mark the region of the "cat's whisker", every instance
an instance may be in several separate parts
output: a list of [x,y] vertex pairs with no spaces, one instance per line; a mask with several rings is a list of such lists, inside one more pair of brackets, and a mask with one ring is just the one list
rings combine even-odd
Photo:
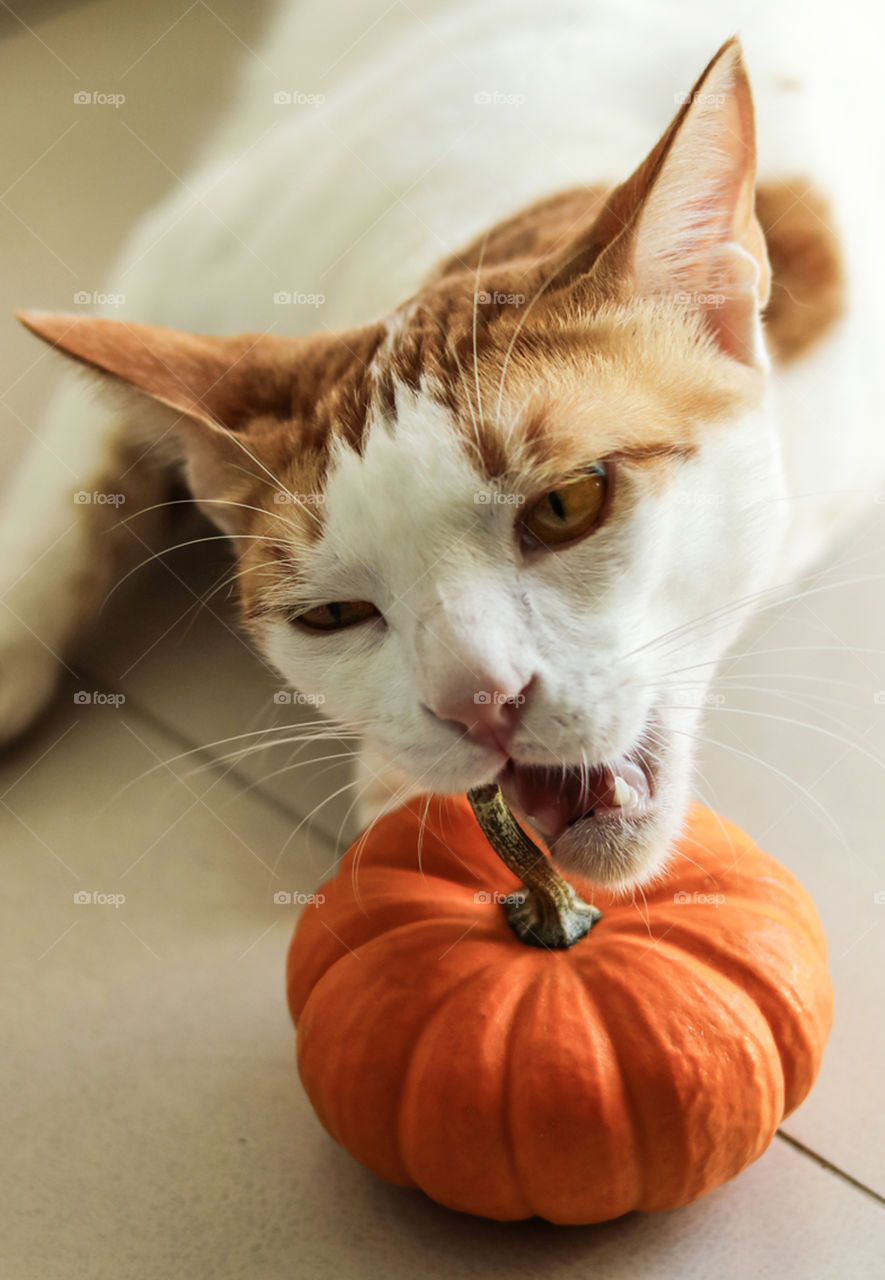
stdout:
[[850,849],[844,832],[824,804],[811,794],[810,788],[805,787],[785,771],[751,752],[743,750],[730,743],[726,743],[695,731],[689,731],[670,728],[670,732],[686,737],[695,742],[700,743],[729,752],[762,767],[767,772],[781,779],[793,790],[798,801],[812,805],[824,819],[830,832],[839,842],[843,849],[856,855],[856,851]]
[[419,822],[419,828],[416,853],[417,857],[417,864],[419,873],[423,879],[424,877],[423,863],[422,859],[424,835],[427,822],[427,815],[433,798],[433,794],[429,792],[427,796]]
[[[356,902],[362,910],[358,879],[360,865],[367,841],[378,822],[385,814],[379,813],[370,822],[360,836],[354,854],[351,870],[351,881]],[[412,784],[408,781],[401,784],[393,794],[392,799],[385,808],[395,809],[399,806],[409,793]],[[367,790],[372,781],[368,779],[363,789]]]
[[[783,689],[747,684],[732,684],[727,687],[728,694],[743,693],[755,694],[768,698],[779,698],[803,705],[812,711],[819,710],[821,714],[832,716],[824,709],[828,706],[845,709],[847,704],[845,698],[836,698],[806,690]],[[729,705],[723,701],[715,701],[716,698],[724,699],[726,694],[704,693],[705,701],[689,704],[684,701],[660,703],[670,711],[726,711],[730,709]],[[652,685],[642,687],[663,688],[665,692],[674,688],[684,689],[684,686]],[[704,685],[705,690],[709,687]]]
[[[353,757],[353,751],[348,750],[323,756],[311,756],[301,760],[289,759],[285,765],[259,777],[238,788],[232,800],[248,793],[257,787],[261,787],[274,778],[289,771],[293,771],[330,761],[336,761]],[[205,771],[205,766],[198,766],[181,776],[187,778],[199,775]],[[234,761],[235,765],[243,757],[236,757]],[[301,748],[311,743],[305,742],[300,744]]]
[[849,749],[856,751],[878,767],[885,769],[885,761],[862,745],[859,741],[837,733],[826,726],[781,715],[773,712],[724,706],[719,708],[708,708],[712,711],[718,711],[734,715],[742,715],[803,728],[820,734]]
[[479,372],[478,353],[477,330],[479,287],[483,260],[491,231],[491,227],[487,232],[483,240],[478,258],[474,281],[474,289],[472,315],[472,338],[474,373],[477,402],[477,414],[481,425],[483,421],[483,414]]
[[[322,726],[324,732],[316,734],[315,741],[331,735],[338,737],[346,735],[358,739],[365,735],[365,728],[339,729],[334,722],[319,720],[298,725],[271,726],[238,734],[193,747],[160,761],[128,780],[101,806],[103,811],[118,800],[132,787],[145,780],[161,769],[168,769],[179,762],[195,755],[205,755],[205,769],[217,768],[220,763],[224,764],[232,753],[219,757],[212,754],[215,748],[247,738],[300,729],[314,729]],[[277,745],[274,740],[254,745],[256,751]],[[297,738],[284,739],[282,745],[297,741]],[[250,748],[244,748],[242,752],[247,753]]]
[[[352,779],[318,802],[301,820],[289,834],[271,867],[275,874],[290,845],[305,825],[311,822],[321,809],[345,792],[358,785],[358,779]],[[324,832],[324,839],[328,839]]]
[[121,587],[136,573],[153,563],[163,559],[174,552],[206,543],[219,542],[229,545],[231,541],[259,541],[285,547],[285,543],[279,539],[259,534],[215,534],[197,537],[169,545],[152,552],[132,567],[116,581],[106,594],[101,605],[102,610],[116,592]]
[[[766,649],[737,652],[689,664],[684,667],[671,669],[664,675],[673,676],[708,667],[716,667],[724,663],[732,663],[752,657],[791,655],[803,653],[853,655],[861,655],[873,657],[885,657],[885,649],[879,649],[852,645],[850,649],[844,645],[792,645]],[[791,678],[801,678],[826,680],[830,677],[799,673],[782,673]],[[715,674],[710,680],[717,680],[730,677],[730,673]],[[687,681],[678,683],[691,683]]]
[[[719,673],[695,679],[675,679],[665,676],[658,680],[643,682],[640,687],[645,688],[657,688],[684,689],[695,687],[705,690],[723,684],[732,688],[743,687],[731,682],[754,680],[793,680],[814,682],[861,690],[869,687],[861,682],[837,677],[827,676],[821,673],[787,672],[760,672],[750,670]],[[768,694],[776,691],[762,685],[746,686],[756,692]],[[713,665],[701,663],[697,666]]]

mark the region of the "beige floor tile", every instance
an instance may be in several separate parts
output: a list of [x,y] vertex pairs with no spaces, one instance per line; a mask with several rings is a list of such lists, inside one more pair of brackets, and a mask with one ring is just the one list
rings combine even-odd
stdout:
[[[283,959],[295,909],[272,902],[275,887],[308,893],[325,870],[329,850],[319,845],[284,856],[278,880],[268,871],[288,839],[289,826],[274,809],[209,771],[183,778],[184,766],[154,769],[175,747],[127,706],[75,705],[72,696],[3,769],[5,1010],[5,1096],[11,1101],[0,1195],[5,1211],[6,1273],[34,1280],[62,1275],[151,1277],[335,1275],[410,1276],[571,1276],[742,1277],[874,1276],[885,1245],[882,1206],[779,1140],[746,1174],[692,1206],[672,1214],[634,1215],[594,1229],[556,1229],[537,1222],[505,1227],[445,1212],[416,1193],[388,1187],[357,1166],[320,1128],[296,1080],[282,986]],[[74,892],[125,896],[125,902],[75,903]]]
[[701,763],[705,792],[722,812],[751,832],[761,845],[788,865],[812,892],[826,929],[836,996],[835,1026],[820,1079],[808,1101],[785,1127],[797,1137],[885,1196],[885,1112],[882,1083],[885,1067],[885,797],[885,585],[880,568],[885,561],[885,508],[880,506],[820,575],[801,586],[802,597],[757,619],[738,651],[749,653],[727,669],[715,691],[726,700],[708,716],[705,734],[725,745],[705,748]]

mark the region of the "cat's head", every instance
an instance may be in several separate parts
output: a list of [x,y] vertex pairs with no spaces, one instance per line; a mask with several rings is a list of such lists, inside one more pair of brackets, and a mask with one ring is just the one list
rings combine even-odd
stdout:
[[355,726],[423,789],[453,793],[499,777],[510,802],[545,835],[559,861],[611,886],[629,886],[654,874],[679,823],[688,793],[692,735],[715,659],[733,636],[751,593],[768,584],[780,537],[779,459],[766,408],[766,358],[759,317],[770,287],[764,241],[754,214],[755,156],[750,92],[735,41],[714,58],[657,146],[630,179],[606,195],[589,189],[549,199],[494,229],[448,263],[394,314],[351,331],[292,338],[267,334],[214,339],[90,317],[25,316],[34,331],[126,388],[127,410],[154,439],[165,437],[180,449],[195,498],[233,539],[241,561],[243,614],[261,649],[290,683],[324,696],[327,710]]

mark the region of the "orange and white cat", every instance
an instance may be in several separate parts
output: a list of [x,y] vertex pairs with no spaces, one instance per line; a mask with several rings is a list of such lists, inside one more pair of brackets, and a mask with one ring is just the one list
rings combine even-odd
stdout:
[[[653,876],[679,827],[691,786],[691,733],[704,701],[699,692],[756,600],[812,563],[863,506],[885,464],[881,422],[882,177],[875,129],[883,118],[873,10],[843,5],[823,32],[800,4],[617,3],[613,0],[404,6],[380,49],[365,2],[333,40],[324,8],[313,0],[280,17],[265,59],[286,66],[293,93],[255,67],[204,169],[138,226],[110,283],[125,280],[126,307],[108,316],[22,314],[25,325],[100,378],[70,377],[48,410],[43,437],[6,495],[0,516],[0,735],[11,738],[49,698],[61,655],[119,574],[126,542],[115,506],[73,503],[75,490],[124,493],[127,514],[162,502],[179,463],[197,503],[231,538],[240,560],[243,616],[256,644],[291,684],[324,696],[328,712],[362,731],[362,821],[414,791],[458,792],[494,778],[563,864],[616,888]],[[335,54],[364,34],[365,57],[337,76]]]

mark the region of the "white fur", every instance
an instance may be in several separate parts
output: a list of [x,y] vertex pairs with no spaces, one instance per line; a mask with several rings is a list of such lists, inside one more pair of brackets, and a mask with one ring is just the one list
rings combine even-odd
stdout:
[[[272,82],[256,62],[204,168],[136,227],[111,280],[127,303],[113,315],[204,332],[266,329],[296,333],[363,322],[402,302],[437,261],[530,200],[572,184],[621,181],[647,152],[719,43],[736,30],[742,38],[756,102],[761,176],[810,177],[830,196],[844,243],[851,293],[849,316],[815,354],[772,378],[769,412],[712,435],[699,460],[677,470],[671,489],[638,509],[614,542],[606,530],[540,570],[514,561],[508,507],[473,504],[479,481],[456,448],[452,426],[427,397],[402,398],[395,428],[376,423],[363,460],[341,455],[328,491],[329,530],[312,569],[322,598],[371,597],[387,615],[387,625],[320,639],[276,625],[265,639],[269,654],[291,681],[326,692],[328,709],[373,725],[376,745],[360,767],[373,780],[361,817],[379,809],[398,784],[458,790],[482,779],[485,754],[431,712],[446,690],[467,679],[541,680],[517,743],[525,759],[601,759],[626,747],[643,723],[667,665],[667,647],[648,648],[655,637],[743,594],[789,578],[822,552],[873,490],[885,465],[879,342],[883,274],[879,237],[882,92],[877,64],[883,17],[871,3],[844,3],[824,28],[801,2],[643,4],[642,0],[491,0],[461,5],[393,6],[378,37],[360,38],[378,14],[362,0],[347,31],[319,0],[308,0],[281,17],[262,55],[285,76]],[[0,545],[18,614],[0,625],[0,730],[16,730],[46,696],[47,665],[29,633],[60,652],[73,614],[63,589],[86,550],[67,494],[103,470],[116,411],[91,404],[69,382],[49,409],[45,436],[49,450],[81,449],[60,463],[38,452],[0,515]],[[722,651],[740,619],[736,612],[725,626],[700,628],[679,647],[679,666],[706,661]],[[32,688],[12,694],[1,666],[19,670],[24,650],[41,671]],[[279,86],[327,95],[322,107],[274,105]],[[673,807],[683,795],[687,752],[673,738]],[[322,307],[274,305],[279,290],[326,297]],[[365,51],[344,77],[329,63],[351,43]],[[517,101],[476,102],[476,94],[516,96]]]

